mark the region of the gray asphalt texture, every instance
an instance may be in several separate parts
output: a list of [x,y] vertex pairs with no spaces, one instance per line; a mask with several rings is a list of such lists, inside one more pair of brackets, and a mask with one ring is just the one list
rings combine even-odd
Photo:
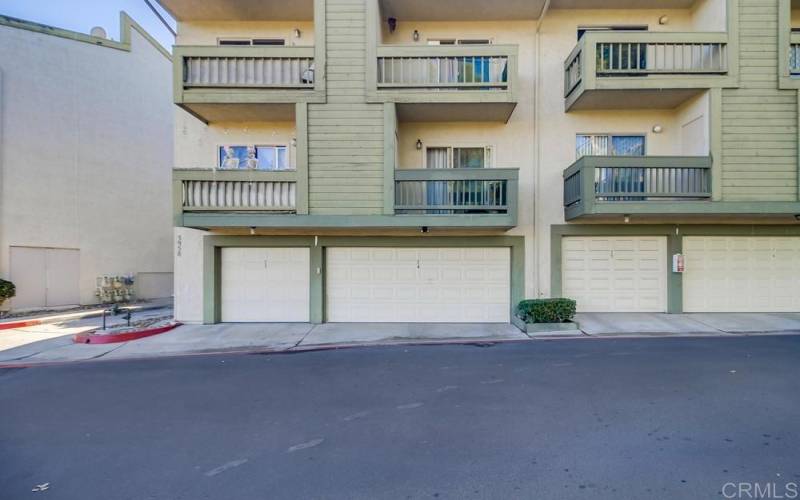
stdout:
[[[0,370],[0,499],[323,499],[518,498],[553,499],[721,499],[725,483],[758,482],[785,489],[788,483],[800,483],[800,336],[775,337],[536,341],[522,344],[361,348],[290,354],[239,354],[93,363]],[[50,483],[46,492],[31,492],[36,484]]]

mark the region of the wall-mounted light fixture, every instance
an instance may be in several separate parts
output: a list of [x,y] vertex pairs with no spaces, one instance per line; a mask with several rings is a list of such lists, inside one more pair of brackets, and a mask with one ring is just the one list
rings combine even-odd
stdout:
[[657,124],[652,127],[652,132],[656,134],[658,134],[662,133],[663,129],[661,125]]
[[665,25],[669,23],[669,18],[667,15],[663,15],[659,17],[658,21],[660,25]]
[[293,33],[295,38],[301,38],[301,34],[302,34],[301,30],[298,28],[294,28]]
[[389,32],[392,33],[396,30],[397,24],[397,19],[393,17],[389,17],[391,18],[388,18],[387,23],[389,28]]
[[420,34],[418,30],[414,30],[412,35],[413,41],[417,42],[418,40],[419,42]]
[[296,147],[297,143],[297,139],[296,138],[292,138],[291,141],[291,145],[294,147]]
[[255,229],[255,227],[250,227],[250,235],[254,235],[256,234]]
[[625,224],[630,223],[630,216],[629,214],[625,214],[623,219]]
[[794,216],[795,220],[800,221],[800,214],[795,214]]
[[422,150],[423,144],[421,140],[422,139],[417,139],[416,144],[416,149],[418,150]]

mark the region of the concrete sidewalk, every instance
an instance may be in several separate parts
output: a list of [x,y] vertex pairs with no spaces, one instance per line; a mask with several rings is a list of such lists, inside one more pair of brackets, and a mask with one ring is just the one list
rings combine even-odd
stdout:
[[598,337],[641,336],[721,336],[751,334],[761,334],[800,333],[800,313],[701,313],[679,314],[647,313],[581,313],[576,315],[576,320],[585,334]]
[[[83,319],[78,321],[0,332],[0,353],[0,363],[8,365],[105,359],[128,359],[215,352],[248,351],[280,352],[360,345],[521,341],[553,337],[547,334],[531,337],[509,324],[455,324],[329,323],[318,325],[299,323],[185,325],[163,334],[124,343],[95,345],[73,344],[71,335],[95,326],[97,319]],[[578,339],[636,337],[670,337],[703,336],[729,337],[763,334],[800,334],[800,313],[767,314],[676,314],[584,313],[576,317],[584,334],[570,337]],[[137,315],[164,314],[165,309],[137,313]]]

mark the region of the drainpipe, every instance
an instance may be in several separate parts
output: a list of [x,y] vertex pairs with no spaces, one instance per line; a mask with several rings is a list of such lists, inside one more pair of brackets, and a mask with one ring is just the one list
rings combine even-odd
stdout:
[[546,0],[536,22],[535,31],[535,43],[534,106],[534,145],[535,149],[534,174],[534,186],[533,257],[535,272],[534,292],[537,298],[542,297],[541,278],[541,260],[539,248],[540,243],[539,238],[540,189],[541,153],[540,120],[541,68],[541,27],[545,17],[549,10],[551,0]]

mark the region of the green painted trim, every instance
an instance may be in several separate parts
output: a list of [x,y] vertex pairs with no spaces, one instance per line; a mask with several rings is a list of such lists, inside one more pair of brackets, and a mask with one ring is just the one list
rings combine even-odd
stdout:
[[183,186],[182,181],[173,179],[172,184],[172,204],[173,226],[176,227],[183,227]]
[[397,152],[396,146],[397,138],[397,122],[396,105],[393,103],[384,103],[384,168],[383,172],[384,176],[383,187],[383,215],[394,215],[395,191],[395,175]]
[[726,15],[728,42],[728,74],[730,82],[730,87],[740,87],[740,30],[739,21],[740,9],[739,0],[726,0]]
[[296,213],[300,215],[304,215],[309,213],[308,199],[309,199],[309,168],[308,153],[309,149],[308,134],[308,107],[307,103],[297,103],[295,112],[296,134]]
[[220,298],[221,248],[228,247],[309,247],[311,256],[310,263],[310,321],[315,324],[323,322],[325,317],[325,248],[332,247],[416,247],[420,248],[439,247],[509,247],[511,252],[510,287],[510,316],[512,316],[515,305],[524,298],[524,236],[419,237],[366,237],[348,236],[326,237],[292,236],[236,236],[208,235],[203,237],[203,322],[207,324],[220,322],[221,302]]
[[711,183],[712,201],[716,202],[722,200],[724,195],[722,179],[723,152],[722,139],[722,90],[718,88],[710,89],[709,98],[709,134],[710,148],[711,170]]
[[277,182],[296,182],[298,179],[298,170],[271,171],[257,170],[233,170],[211,169],[173,169],[173,181],[230,181],[253,182],[261,181],[266,182],[270,181]]
[[131,30],[135,29],[157,50],[169,60],[172,60],[172,55],[141,26],[125,12],[120,11],[120,41],[101,38],[82,33],[38,23],[8,16],[0,15],[0,25],[39,33],[108,48],[131,52]]
[[326,0],[314,0],[314,21],[315,43],[314,49],[315,69],[315,80],[314,84],[315,94],[322,99],[320,102],[325,102],[327,98],[326,93],[327,71],[327,44],[326,35],[327,31],[326,26]]
[[365,93],[367,102],[378,102],[377,97],[377,47],[379,43],[379,32],[382,21],[378,0],[366,0],[366,7],[365,20],[366,24],[365,37]]
[[683,313],[683,293],[682,274],[672,272],[672,254],[683,252],[683,237],[690,236],[800,236],[800,225],[652,225],[633,225],[629,224],[619,225],[569,224],[567,225],[552,225],[550,237],[550,272],[551,282],[550,293],[552,297],[559,297],[562,293],[562,238],[572,236],[663,236],[667,238],[667,271],[668,313]]
[[511,229],[517,224],[512,214],[402,215],[304,215],[259,213],[185,212],[183,216],[184,226],[195,228],[222,228],[226,227],[245,228],[251,227],[274,228],[304,228],[308,229],[321,228],[417,228],[424,227],[447,228],[486,228]]
[[396,181],[418,181],[441,180],[517,180],[519,175],[519,168],[454,168],[452,169],[399,169],[394,172],[394,177]]
[[791,0],[779,0],[778,9],[778,80],[778,88],[785,89],[800,89],[800,78],[792,77],[790,73],[789,63],[792,38],[794,37],[796,41],[798,37],[791,32]]

